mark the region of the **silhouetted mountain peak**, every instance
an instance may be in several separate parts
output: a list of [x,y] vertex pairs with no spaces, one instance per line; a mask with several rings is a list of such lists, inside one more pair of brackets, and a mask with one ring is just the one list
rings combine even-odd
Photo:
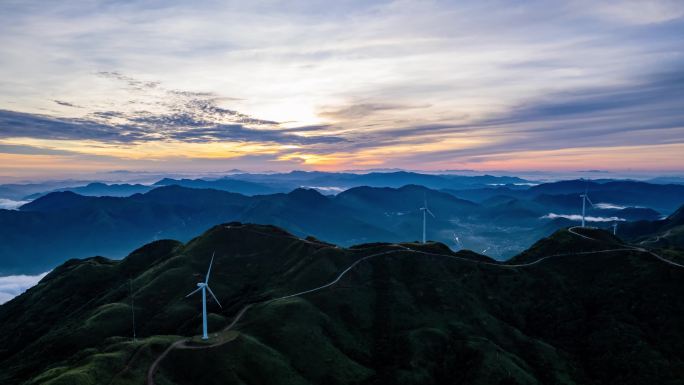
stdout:
[[159,187],[141,195],[148,199],[162,199],[161,201],[167,202],[174,201],[182,202],[186,199],[186,202],[193,201],[211,199],[209,198],[222,199],[234,198],[243,199],[247,199],[247,197],[241,194],[232,192],[207,188],[195,188],[176,185],[169,185],[165,186]]
[[[144,195],[149,195],[164,194],[182,192],[193,192],[199,189],[194,189],[174,184],[165,185],[158,187],[143,194]],[[210,189],[205,189],[208,190]]]
[[[88,184],[87,183],[86,187],[96,187],[98,188],[111,186],[101,182],[93,182]],[[117,186],[114,184],[110,185],[113,186]]]
[[297,188],[287,194],[289,198],[299,201],[311,203],[319,203],[328,202],[328,198],[316,190],[307,188]]
[[570,251],[573,252],[580,252],[600,250],[604,250],[608,248],[617,248],[616,245],[621,245],[621,241],[606,230],[595,228],[570,227],[571,231],[567,229],[558,230],[551,235],[538,241],[527,250],[513,257],[508,262],[514,264],[531,262],[540,258]]
[[668,225],[673,226],[677,226],[684,225],[684,206],[682,206],[679,208],[667,218],[668,222],[669,222]]
[[415,184],[409,184],[398,188],[399,191],[414,192],[425,192],[434,191],[424,186]]
[[168,240],[160,240],[149,243],[135,250],[122,260],[122,267],[131,273],[138,272],[150,267],[151,265],[160,260],[171,255],[175,249],[176,249],[184,245],[180,241],[166,239]]
[[20,210],[25,211],[47,211],[65,209],[75,206],[92,198],[80,195],[70,191],[64,191],[62,192],[53,192],[45,195],[35,200],[20,207]]
[[177,183],[177,180],[170,178],[164,178],[154,183],[153,185],[160,186],[172,185]]

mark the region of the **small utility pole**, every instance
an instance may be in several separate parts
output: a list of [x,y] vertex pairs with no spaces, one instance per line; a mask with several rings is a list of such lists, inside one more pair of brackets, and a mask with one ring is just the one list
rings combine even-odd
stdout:
[[133,340],[136,341],[136,331],[135,320],[134,299],[134,295],[132,285],[132,280],[133,279],[129,278],[129,284],[131,299],[131,304],[133,331]]

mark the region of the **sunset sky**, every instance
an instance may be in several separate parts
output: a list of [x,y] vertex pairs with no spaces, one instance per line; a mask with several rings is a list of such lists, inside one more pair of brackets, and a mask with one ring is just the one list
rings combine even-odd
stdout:
[[69,176],[85,172],[124,170],[203,172],[237,168],[249,171],[324,170],[399,168],[418,170],[472,169],[481,170],[684,170],[684,1],[669,1],[319,1],[72,1],[56,2],[4,0],[0,5],[0,176],[23,178]]

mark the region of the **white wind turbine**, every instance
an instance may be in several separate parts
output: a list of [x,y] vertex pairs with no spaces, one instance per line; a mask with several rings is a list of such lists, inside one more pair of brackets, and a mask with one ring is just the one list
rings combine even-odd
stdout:
[[613,231],[613,235],[616,235],[618,224],[617,222],[616,222],[612,224]]
[[428,212],[435,219],[435,215],[428,209],[427,205],[427,201],[428,200],[424,199],[424,206],[419,209],[423,212],[423,228],[422,239],[422,243],[426,243],[426,216]]
[[186,298],[192,295],[201,290],[202,294],[202,309],[203,329],[203,333],[202,340],[208,340],[207,327],[207,319],[206,296],[207,289],[211,295],[220,307],[222,307],[216,296],[208,285],[208,281],[213,263],[215,252],[214,252],[211,259],[210,263],[204,282],[197,283],[198,288],[187,295],[186,294]]
[[586,203],[587,201],[592,205],[590,206],[594,207],[594,203],[590,200],[586,190],[585,189],[585,193],[579,196],[582,198],[582,225],[581,227],[585,228],[585,217]]
[[461,241],[455,232],[453,232],[453,234],[454,240],[456,244],[459,249],[463,249],[463,245]]

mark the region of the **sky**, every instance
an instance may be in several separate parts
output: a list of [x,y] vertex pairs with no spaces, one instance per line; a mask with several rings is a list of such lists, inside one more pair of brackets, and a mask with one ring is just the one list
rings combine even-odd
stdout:
[[4,0],[0,5],[0,178],[51,178],[117,170],[182,172],[323,170],[398,168],[417,170],[633,170],[649,172],[681,172],[684,166],[684,1],[634,1],[327,1],[76,1],[49,2]]

